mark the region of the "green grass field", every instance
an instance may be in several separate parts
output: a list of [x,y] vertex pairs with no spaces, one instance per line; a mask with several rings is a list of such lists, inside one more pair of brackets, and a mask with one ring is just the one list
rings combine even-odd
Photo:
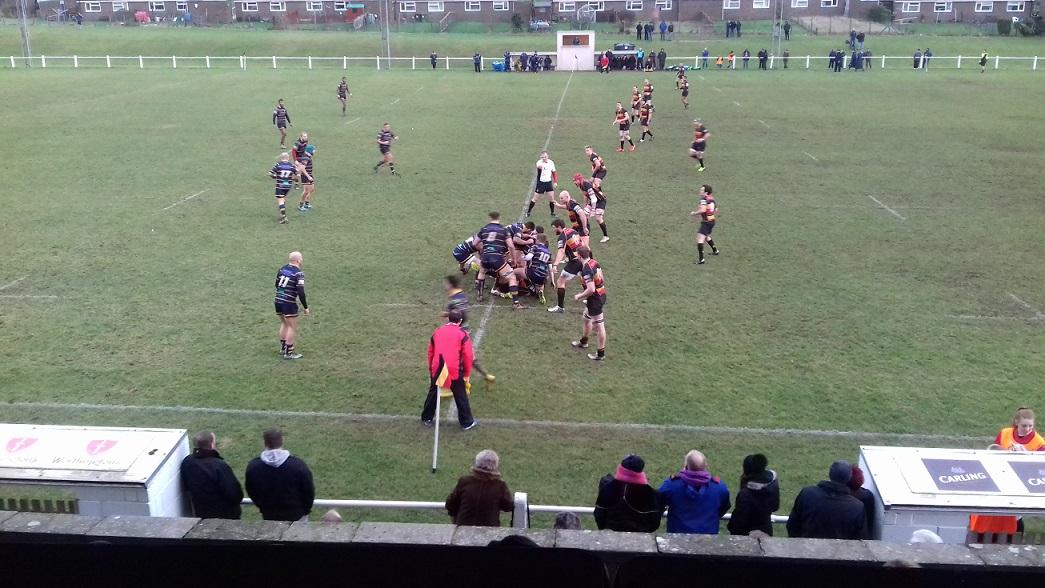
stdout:
[[[507,481],[537,504],[592,504],[597,478],[633,450],[645,456],[655,484],[676,469],[689,448],[705,449],[715,472],[735,487],[743,455],[761,450],[783,477],[785,513],[799,487],[822,478],[833,458],[855,459],[860,443],[985,446],[1017,406],[1041,405],[1040,383],[1045,377],[1045,274],[1045,207],[1040,196],[1042,112],[1021,105],[1042,103],[1045,87],[1037,72],[934,71],[928,76],[901,70],[832,76],[823,71],[693,75],[692,107],[683,112],[669,74],[657,74],[656,140],[633,153],[613,153],[612,105],[642,79],[628,74],[526,75],[349,71],[354,97],[344,119],[333,96],[340,69],[154,70],[4,70],[4,160],[10,168],[5,229],[9,260],[0,274],[1,421],[215,429],[223,452],[238,473],[258,448],[262,428],[283,425],[290,449],[313,465],[321,497],[442,500],[479,448],[498,449]],[[499,300],[485,329],[479,355],[499,380],[495,390],[472,395],[481,427],[468,433],[446,428],[439,473],[429,474],[431,432],[416,422],[426,385],[424,349],[443,302],[440,278],[455,269],[448,249],[482,225],[491,208],[513,221],[524,207],[534,161],[554,122],[548,147],[563,176],[586,170],[582,145],[592,143],[607,159],[610,242],[594,248],[608,280],[609,361],[595,365],[568,347],[580,330],[579,306],[560,316],[537,307],[515,314]],[[297,131],[309,131],[316,148],[317,208],[278,227],[268,171],[280,149],[269,117],[277,97],[286,98]],[[300,363],[277,359],[272,275],[292,249],[303,250],[313,315],[303,321]],[[695,268],[691,211],[701,182],[713,184],[723,212],[715,237],[724,254]],[[375,131],[386,119],[402,137],[395,150],[404,177],[373,176]],[[685,153],[694,115],[704,116],[712,132],[707,171],[697,175]],[[443,515],[381,512],[349,516],[442,521]],[[258,413],[204,412],[173,407],[243,409]],[[867,434],[823,435],[825,429]],[[549,224],[543,205],[534,220]],[[400,415],[396,420],[351,415]]]

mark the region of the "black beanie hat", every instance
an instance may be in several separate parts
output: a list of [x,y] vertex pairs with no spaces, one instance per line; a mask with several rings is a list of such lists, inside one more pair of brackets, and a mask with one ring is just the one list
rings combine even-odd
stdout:
[[643,459],[637,455],[632,454],[627,456],[622,460],[621,465],[624,468],[637,473],[641,473],[644,469],[645,464]]
[[753,475],[762,473],[766,470],[768,463],[766,456],[759,454],[753,454],[745,457],[743,461],[743,473],[746,475]]

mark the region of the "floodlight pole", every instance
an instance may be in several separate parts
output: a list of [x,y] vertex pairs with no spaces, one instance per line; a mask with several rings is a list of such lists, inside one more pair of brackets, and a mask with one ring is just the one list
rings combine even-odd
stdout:
[[390,20],[391,16],[389,4],[389,0],[383,0],[383,6],[385,14],[383,36],[386,46],[386,50],[387,68],[390,69],[392,64],[391,61],[390,38]]
[[19,0],[19,21],[21,37],[22,52],[26,67],[31,67],[32,55],[31,43],[27,15],[27,0]]

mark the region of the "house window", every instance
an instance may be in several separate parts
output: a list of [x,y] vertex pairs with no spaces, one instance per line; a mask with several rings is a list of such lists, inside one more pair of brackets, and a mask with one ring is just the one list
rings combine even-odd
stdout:
[[838,0],[821,0],[821,7],[824,8],[828,8],[837,7],[838,3]]
[[723,0],[723,9],[740,9],[740,0]]
[[429,13],[438,12],[444,12],[444,1],[431,1],[427,3],[427,8]]
[[919,13],[921,10],[920,6],[920,2],[905,2],[901,4],[902,8],[902,13]]
[[279,1],[269,1],[269,8],[270,12],[286,12],[286,6],[285,1],[281,0]]
[[465,4],[465,12],[472,12],[481,11],[481,1],[466,1]]
[[672,0],[656,0],[655,5],[657,9],[662,10],[672,10]]
[[321,1],[311,1],[307,2],[306,7],[307,12],[319,12],[323,11],[323,2]]
[[347,1],[334,1],[334,10],[339,12],[343,12],[347,10]]
[[150,1],[149,4],[149,11],[164,11],[165,9],[164,2]]
[[400,12],[404,12],[411,13],[416,12],[416,2],[400,2],[399,9],[400,7]]
[[494,11],[506,11],[510,10],[510,2],[506,1],[496,1],[492,3]]
[[558,12],[572,12],[576,10],[576,3],[573,1],[566,2],[558,2]]
[[188,10],[188,2],[176,2],[176,10],[180,12],[187,12]]
[[1021,13],[1025,11],[1025,2],[1008,2],[1006,6],[1006,11],[1009,12],[1021,12]]
[[769,0],[753,0],[752,4],[752,8],[757,9],[764,9],[769,8]]
[[123,10],[127,10],[127,3],[122,1],[114,1],[112,4],[112,8],[113,12],[121,11]]
[[240,8],[242,12],[258,12],[258,2],[240,2]]
[[591,1],[587,2],[587,5],[596,11],[601,11],[605,10],[605,4],[604,0],[598,0],[596,1]]
[[939,13],[950,13],[952,10],[952,2],[934,2],[934,12]]
[[643,8],[643,0],[626,0],[625,9],[629,11],[641,11]]
[[974,8],[975,12],[980,13],[988,13],[993,12],[993,2],[976,2]]
[[101,6],[100,2],[83,2],[84,11],[89,13],[94,12],[101,12]]
[[808,8],[808,0],[791,0],[791,8]]

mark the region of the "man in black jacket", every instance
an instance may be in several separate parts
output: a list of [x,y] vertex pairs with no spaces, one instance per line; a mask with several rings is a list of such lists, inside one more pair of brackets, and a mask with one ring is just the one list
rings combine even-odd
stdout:
[[213,432],[205,431],[197,434],[194,439],[195,448],[192,454],[185,457],[180,466],[181,483],[190,496],[195,516],[203,518],[241,519],[241,502],[244,496],[242,488],[229,465],[225,462],[216,449],[216,439]]
[[246,469],[245,484],[247,493],[259,510],[264,520],[291,521],[305,520],[310,512],[315,498],[315,490],[312,474],[305,462],[283,449],[283,433],[277,429],[268,429],[263,434],[265,449],[260,456],[251,460]]
[[598,495],[594,511],[594,517],[599,529],[607,529],[620,532],[654,532],[659,528],[664,509],[657,491],[649,485],[644,471],[644,460],[636,455],[627,455],[613,474],[608,474],[600,480]]
[[853,496],[847,484],[852,477],[852,467],[847,461],[835,461],[829,470],[829,480],[822,481],[816,485],[803,488],[797,496],[787,524],[788,535],[792,537],[838,539],[863,539],[867,537],[865,509],[860,500]]

